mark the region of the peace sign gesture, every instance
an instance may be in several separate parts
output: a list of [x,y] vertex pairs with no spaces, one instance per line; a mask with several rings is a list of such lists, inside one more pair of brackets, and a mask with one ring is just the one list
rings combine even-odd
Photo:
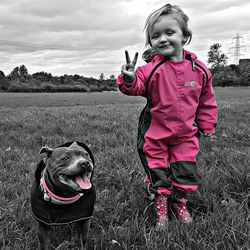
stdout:
[[138,52],[136,52],[136,53],[132,62],[131,63],[130,57],[127,50],[126,52],[125,50],[126,64],[122,65],[121,72],[123,76],[124,81],[129,83],[133,81],[135,77],[134,70],[135,72],[135,67],[138,57]]

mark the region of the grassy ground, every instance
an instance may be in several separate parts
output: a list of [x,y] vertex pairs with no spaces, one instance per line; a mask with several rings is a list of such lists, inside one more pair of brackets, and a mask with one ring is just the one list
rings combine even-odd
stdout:
[[[142,184],[144,173],[136,152],[137,123],[140,112],[145,104],[141,98],[128,98],[118,93],[70,94],[65,93],[48,95],[26,94],[0,94],[0,110],[1,114],[0,125],[0,170],[0,249],[37,249],[36,224],[30,213],[29,190],[32,184],[36,164],[39,160],[39,150],[42,145],[47,144],[53,148],[67,141],[76,140],[90,143],[96,159],[96,166],[94,180],[97,191],[97,200],[88,243],[89,249],[130,249],[151,249],[155,250],[170,249],[217,249],[224,250],[232,249],[245,250],[250,249],[250,215],[249,211],[250,203],[249,193],[250,189],[249,158],[250,154],[250,129],[249,125],[250,109],[250,88],[233,88],[231,89],[216,89],[220,110],[220,120],[218,130],[218,137],[216,141],[202,141],[201,158],[199,162],[199,168],[203,175],[203,182],[200,191],[202,195],[202,199],[208,207],[206,213],[194,213],[194,223],[190,225],[182,225],[174,220],[170,222],[168,233],[155,233],[152,226],[155,222],[154,210],[150,202],[146,197]],[[52,249],[78,249],[77,244],[71,237],[74,227],[67,226],[63,228],[55,227],[52,231],[50,236]]]

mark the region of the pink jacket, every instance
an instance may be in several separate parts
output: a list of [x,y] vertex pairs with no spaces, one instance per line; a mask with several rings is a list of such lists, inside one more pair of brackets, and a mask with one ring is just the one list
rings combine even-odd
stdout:
[[146,97],[150,106],[151,123],[157,124],[158,135],[161,134],[165,137],[170,137],[175,136],[180,137],[193,136],[197,131],[197,126],[205,134],[214,134],[217,120],[217,107],[214,95],[214,91],[212,85],[212,76],[210,72],[202,62],[198,60],[195,54],[184,50],[184,57],[183,61],[179,62],[164,59],[163,55],[155,55],[147,64],[137,68],[134,81],[131,83],[126,83],[123,79],[122,75],[118,75],[117,84],[121,92],[128,95],[141,95]]

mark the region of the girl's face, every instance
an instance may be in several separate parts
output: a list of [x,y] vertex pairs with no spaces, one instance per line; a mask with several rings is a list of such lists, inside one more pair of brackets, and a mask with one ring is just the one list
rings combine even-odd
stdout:
[[183,53],[183,46],[185,43],[185,39],[182,32],[177,20],[170,14],[170,15],[161,15],[153,26],[151,35],[150,36],[151,47],[156,51],[161,54],[168,57],[172,60],[177,61],[182,61]]

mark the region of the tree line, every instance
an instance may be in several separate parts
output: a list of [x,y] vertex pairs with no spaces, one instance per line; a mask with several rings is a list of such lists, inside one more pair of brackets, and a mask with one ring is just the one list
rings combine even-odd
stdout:
[[72,75],[54,76],[50,73],[44,72],[38,72],[33,74],[29,74],[27,69],[25,65],[21,65],[20,67],[16,67],[12,70],[10,74],[6,76],[3,71],[0,70],[0,90],[10,92],[97,92],[117,90],[116,85],[116,79],[114,75],[112,75],[108,78],[105,77],[103,72],[100,74],[99,79],[88,77],[81,76],[77,74]]
[[[3,71],[0,70],[0,91],[17,92],[96,92],[117,90],[116,83],[116,79],[114,75],[112,75],[107,79],[102,72],[98,79],[85,77],[77,74],[73,75],[54,76],[50,73],[44,72],[38,72],[30,75],[25,65],[21,65],[20,67],[15,67],[9,75],[5,75]],[[220,86],[224,87],[229,86],[250,86],[250,60],[246,60],[246,62],[238,65],[233,64],[227,65],[228,57],[222,52],[220,43],[216,43],[211,45],[208,52],[208,64],[210,64],[210,69],[212,73],[214,86]]]

